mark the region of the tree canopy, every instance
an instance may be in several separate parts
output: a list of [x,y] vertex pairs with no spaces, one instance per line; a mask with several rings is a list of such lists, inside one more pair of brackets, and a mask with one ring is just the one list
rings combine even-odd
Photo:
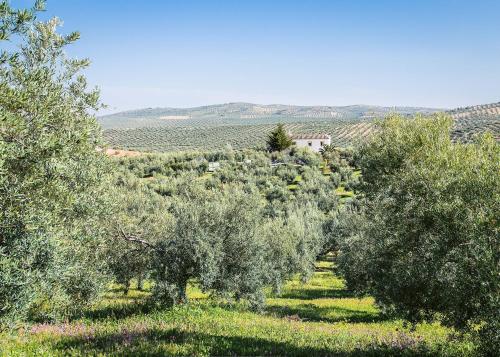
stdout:
[[480,136],[471,144],[453,143],[450,138],[451,119],[441,114],[429,118],[417,117],[412,121],[395,115],[381,123],[379,133],[368,143],[361,148],[359,161],[363,174],[364,184],[361,191],[366,197],[362,221],[353,235],[343,240],[340,249],[339,265],[350,288],[359,292],[372,294],[385,309],[414,322],[441,317],[443,323],[463,331],[480,331],[483,345],[489,344],[490,351],[498,349],[499,337],[498,312],[500,308],[500,248],[498,214],[500,210],[500,148],[491,135]]
[[269,135],[267,139],[267,146],[270,151],[282,151],[288,148],[293,145],[293,141],[287,133],[285,129],[283,124],[280,123]]
[[2,44],[9,40],[11,50],[2,51],[0,59],[0,319],[22,319],[35,315],[53,317],[87,303],[99,292],[102,281],[99,266],[98,251],[100,232],[99,215],[103,206],[103,185],[106,170],[102,155],[96,150],[100,142],[100,129],[91,113],[99,107],[99,91],[87,90],[86,79],[78,73],[89,64],[89,60],[74,60],[64,56],[64,48],[79,39],[78,32],[62,36],[56,31],[61,22],[56,18],[43,22],[36,20],[36,13],[44,8],[44,2],[38,1],[32,10],[15,10],[5,1],[0,1],[0,36]]

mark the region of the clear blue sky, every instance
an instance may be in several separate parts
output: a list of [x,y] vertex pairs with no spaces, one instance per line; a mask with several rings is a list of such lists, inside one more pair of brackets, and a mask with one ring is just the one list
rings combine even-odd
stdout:
[[[364,0],[240,1],[141,0],[48,0],[46,17],[56,15],[64,20],[63,33],[78,29],[82,35],[81,41],[67,50],[72,56],[91,58],[93,64],[87,73],[91,83],[101,87],[103,99],[112,111],[157,106],[184,107],[238,101],[310,105],[338,105],[361,104],[451,107],[500,101],[500,0]],[[30,0],[10,0],[14,6],[30,4]]]

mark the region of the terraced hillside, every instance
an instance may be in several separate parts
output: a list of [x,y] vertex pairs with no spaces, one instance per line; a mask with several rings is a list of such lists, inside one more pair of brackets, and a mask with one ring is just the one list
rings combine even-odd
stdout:
[[[255,125],[230,125],[208,126],[204,125],[196,127],[181,126],[175,127],[148,127],[132,129],[110,129],[105,131],[105,138],[112,147],[144,151],[170,151],[204,149],[221,149],[229,145],[235,149],[264,146],[266,137],[276,124],[257,124]],[[372,129],[372,123],[368,122],[321,122],[293,123],[285,124],[286,129],[295,133],[314,133],[321,132],[332,134],[332,143],[338,146],[348,146],[357,140],[369,134]]]
[[[439,110],[426,108],[396,108],[365,106],[333,107],[305,107],[278,105],[259,105],[244,103],[231,103],[227,104],[185,109],[149,109],[113,114],[99,119],[104,129],[105,139],[110,146],[115,148],[144,151],[172,151],[202,149],[221,149],[229,145],[234,148],[263,147],[268,133],[279,122],[284,123],[288,131],[295,133],[327,133],[331,135],[333,145],[346,147],[364,139],[373,131],[373,120],[394,111],[409,116],[416,113],[429,114]],[[475,134],[489,130],[500,140],[500,103],[456,109],[447,112],[456,120],[453,135],[458,140],[470,140]]]
[[496,139],[500,141],[500,102],[496,103],[459,108],[449,111],[449,113],[455,121],[455,126],[453,134],[456,139],[465,141],[469,140],[476,134],[486,131],[492,132]]
[[383,117],[392,112],[396,112],[406,115],[411,115],[415,113],[430,113],[438,111],[437,109],[413,107],[386,107],[359,105],[337,107],[329,106],[303,106],[281,105],[263,105],[247,103],[230,103],[225,104],[188,108],[152,108],[123,112],[105,116],[99,118],[100,123],[104,129],[155,127],[196,127],[204,125],[208,126],[225,125],[253,125],[277,123],[308,122],[324,121],[329,122],[340,122],[363,121]]

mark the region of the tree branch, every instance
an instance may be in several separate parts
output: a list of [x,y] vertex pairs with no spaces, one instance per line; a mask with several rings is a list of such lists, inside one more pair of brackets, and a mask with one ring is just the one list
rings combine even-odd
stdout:
[[120,227],[119,229],[124,240],[144,246],[152,249],[157,250],[155,246],[148,242],[142,239],[137,238],[132,236],[128,236],[124,231],[123,228]]

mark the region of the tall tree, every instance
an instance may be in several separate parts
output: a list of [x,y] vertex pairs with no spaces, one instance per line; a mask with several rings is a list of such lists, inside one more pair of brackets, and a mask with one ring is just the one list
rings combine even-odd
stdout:
[[44,9],[44,1],[37,1],[32,9],[20,10],[12,9],[7,1],[0,1],[0,43],[11,50],[4,50],[0,56],[0,320],[9,321],[29,318],[38,315],[55,318],[66,312],[87,302],[98,292],[102,282],[97,254],[100,243],[99,215],[103,206],[103,184],[105,177],[104,156],[96,150],[100,142],[100,130],[94,116],[90,114],[99,108],[99,91],[87,90],[86,79],[78,73],[89,64],[88,60],[75,60],[65,57],[63,48],[80,38],[77,32],[64,36],[56,33],[60,22],[57,18],[44,22],[37,21],[36,13]]
[[282,151],[288,148],[293,145],[293,141],[286,132],[283,124],[280,123],[269,135],[267,139],[267,146],[270,151]]

